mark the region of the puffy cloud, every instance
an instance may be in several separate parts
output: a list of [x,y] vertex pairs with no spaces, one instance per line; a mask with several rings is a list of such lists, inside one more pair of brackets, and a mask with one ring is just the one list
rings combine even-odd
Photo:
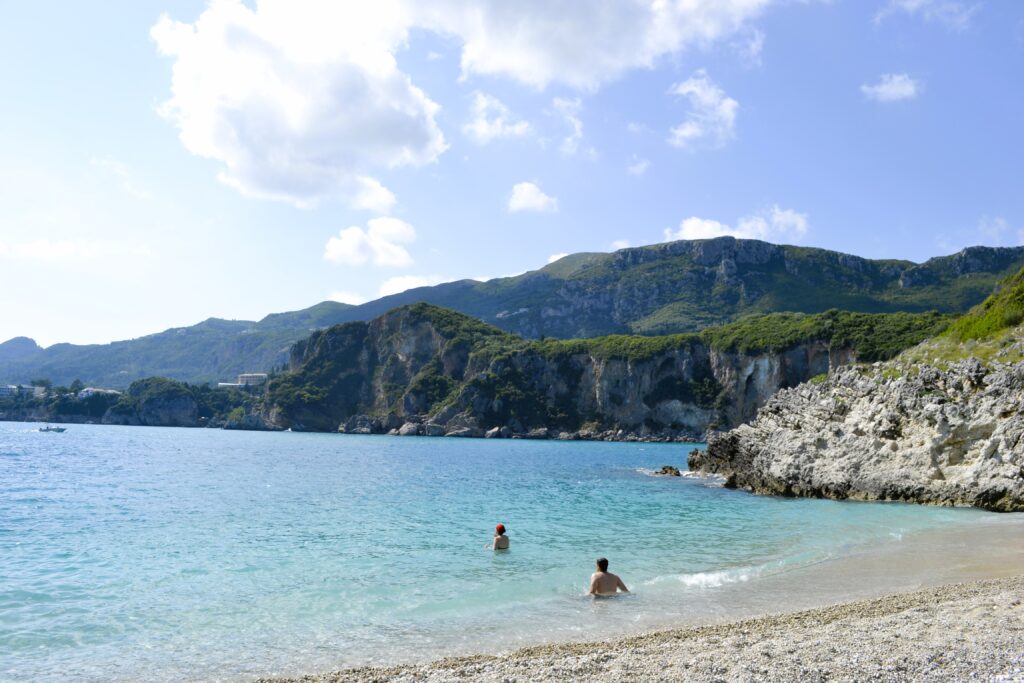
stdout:
[[402,267],[412,265],[413,259],[403,245],[414,242],[416,237],[414,227],[401,220],[391,217],[379,217],[368,221],[368,230],[355,226],[341,230],[338,236],[330,238],[325,246],[324,258],[334,263],[349,265],[361,265],[371,262],[375,265],[383,266]]
[[688,80],[675,84],[668,92],[687,98],[691,107],[686,120],[670,130],[669,142],[674,146],[682,148],[691,147],[702,141],[712,146],[721,146],[733,138],[735,134],[735,122],[739,106],[737,101],[729,96],[709,78],[705,70],[701,69],[694,73]]
[[861,90],[865,97],[880,102],[890,102],[911,99],[915,98],[923,89],[923,85],[906,74],[883,74],[877,84],[865,84],[861,86]]
[[355,208],[377,213],[389,213],[397,201],[395,195],[374,178],[365,176],[355,177],[354,193],[350,201],[351,205]]
[[875,17],[876,25],[893,14],[901,13],[911,16],[918,16],[927,21],[937,21],[954,30],[961,31],[969,28],[974,14],[980,9],[980,4],[974,3],[967,3],[956,0],[889,0],[888,4],[879,11]]
[[614,250],[618,250],[628,248],[630,247],[630,241],[623,239],[621,240],[616,240],[611,243],[611,248]]
[[628,3],[620,0],[594,0],[584,3],[561,0],[526,0],[521,2],[449,0],[422,4],[426,27],[459,36],[463,43],[461,61],[463,75],[503,75],[540,89],[555,82],[582,90],[592,90],[634,68],[653,68],[659,59],[691,47],[703,47],[738,32],[770,5],[773,0],[636,0]]
[[246,195],[288,201],[304,207],[326,197],[341,196],[360,207],[394,204],[394,197],[369,175],[375,169],[422,165],[434,161],[447,147],[435,119],[438,107],[398,69],[392,51],[405,40],[404,12],[398,3],[384,1],[369,11],[357,3],[263,0],[252,10],[240,0],[214,0],[193,24],[176,22],[164,15],[150,32],[161,53],[174,58],[170,97],[159,110],[177,126],[182,144],[193,154],[221,162],[220,179]]
[[382,297],[403,292],[413,288],[431,286],[451,281],[451,278],[447,278],[439,275],[404,275],[390,278],[384,281],[381,285],[378,292],[378,296]]
[[766,211],[740,218],[734,227],[715,220],[693,217],[684,219],[677,230],[665,229],[666,240],[688,239],[708,239],[723,236],[770,241],[800,241],[809,229],[808,215],[788,209],[781,209],[777,204]]
[[479,144],[485,144],[496,138],[509,137],[520,137],[527,134],[530,130],[529,122],[515,119],[506,105],[493,96],[478,91],[473,94],[473,101],[471,107],[471,118],[463,127],[464,134]]
[[550,264],[555,262],[569,255],[566,251],[562,253],[557,253],[552,255],[548,257],[547,263]]
[[[499,75],[540,89],[554,83],[589,92],[633,69],[654,67],[661,59],[736,36],[749,36],[749,51],[756,54],[761,39],[751,23],[776,0],[599,0],[583,3],[565,1],[439,0],[429,3],[399,0],[360,3],[325,0],[212,0],[196,20],[186,24],[163,16],[150,31],[159,51],[173,59],[170,95],[159,111],[175,125],[188,152],[218,162],[220,179],[244,194],[310,206],[325,198],[340,197],[355,207],[380,212],[394,205],[394,197],[378,180],[390,168],[431,164],[444,152],[447,143],[437,122],[438,105],[399,68],[396,56],[415,29],[438,33],[458,47],[462,76]],[[483,120],[498,126],[469,127],[483,135],[522,134],[524,122],[492,115]],[[580,135],[570,113],[571,132],[562,147],[570,153],[579,147]],[[700,117],[683,126],[675,137],[687,144]]]
[[546,194],[535,184],[531,182],[521,182],[513,186],[507,207],[510,213],[525,211],[550,212],[557,212],[558,208],[557,199]]

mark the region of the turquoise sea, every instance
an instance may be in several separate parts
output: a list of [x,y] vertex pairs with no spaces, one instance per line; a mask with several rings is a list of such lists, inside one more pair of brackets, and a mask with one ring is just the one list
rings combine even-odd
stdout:
[[[0,680],[244,680],[258,675],[302,673],[363,664],[423,660],[456,653],[505,651],[537,642],[602,638],[621,633],[786,609],[966,576],[1008,572],[1020,556],[995,558],[1007,533],[1020,534],[1019,519],[971,510],[770,498],[721,489],[713,480],[649,476],[664,464],[684,466],[688,445],[438,439],[69,425],[66,434],[40,433],[36,424],[0,423]],[[634,593],[597,602],[583,597],[595,558],[603,554]],[[496,522],[508,526],[512,550],[501,554],[486,549]]]

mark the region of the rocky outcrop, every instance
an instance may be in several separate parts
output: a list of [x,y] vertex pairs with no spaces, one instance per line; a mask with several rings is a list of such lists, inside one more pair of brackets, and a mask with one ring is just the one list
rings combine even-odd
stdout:
[[198,402],[185,385],[165,378],[156,377],[134,382],[117,403],[107,410],[101,421],[105,424],[143,426],[161,426],[192,427],[201,426]]
[[156,397],[148,399],[133,407],[115,406],[108,410],[102,419],[103,424],[142,426],[159,426],[192,427],[200,426],[197,402],[190,396],[168,398]]
[[692,452],[689,463],[691,471],[725,476],[726,486],[748,489],[756,493],[865,500],[897,500],[943,505],[974,506],[997,511],[1024,511],[1024,363],[984,365],[975,359],[955,362],[946,370],[926,365],[875,364],[869,367],[844,367],[833,372],[826,381],[781,391],[765,403],[753,423],[710,437],[706,451]]

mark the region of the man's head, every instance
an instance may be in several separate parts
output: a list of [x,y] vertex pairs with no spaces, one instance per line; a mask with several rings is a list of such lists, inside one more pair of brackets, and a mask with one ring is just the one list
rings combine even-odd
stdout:
[[596,563],[598,570],[602,572],[606,572],[608,567],[608,560],[604,557],[597,559]]

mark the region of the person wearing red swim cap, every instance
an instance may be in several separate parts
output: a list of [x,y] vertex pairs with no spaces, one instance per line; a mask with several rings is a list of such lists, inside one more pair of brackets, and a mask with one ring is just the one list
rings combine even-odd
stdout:
[[504,524],[498,523],[495,528],[495,533],[492,545],[492,550],[505,550],[509,549],[509,538],[506,534],[506,530]]

